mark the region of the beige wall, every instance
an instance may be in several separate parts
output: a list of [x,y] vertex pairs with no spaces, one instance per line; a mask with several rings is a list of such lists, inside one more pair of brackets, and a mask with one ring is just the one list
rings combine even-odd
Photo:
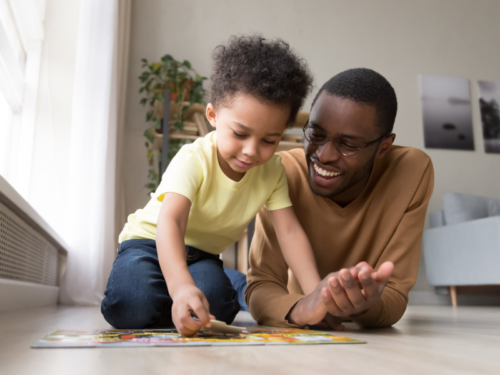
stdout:
[[[475,79],[500,81],[500,2],[496,0],[424,0],[414,1],[392,0],[339,0],[335,1],[259,0],[244,2],[225,0],[199,1],[133,0],[125,150],[125,171],[126,209],[131,212],[145,204],[148,198],[144,187],[147,171],[142,133],[145,128],[145,109],[139,105],[139,89],[140,59],[158,60],[166,52],[179,59],[189,59],[201,75],[210,75],[212,49],[233,34],[259,32],[268,37],[280,37],[288,42],[307,60],[315,78],[316,89],[325,81],[338,72],[352,67],[369,67],[383,74],[394,85],[399,101],[399,111],[395,128],[397,135],[396,143],[423,149],[432,157],[437,179],[428,211],[441,210],[443,194],[450,192],[460,192],[500,198],[500,155],[484,154]],[[473,108],[475,152],[424,149],[418,79],[419,73],[465,77],[470,79]],[[431,291],[423,276],[422,266],[415,291]],[[306,103],[305,110],[310,106],[312,95]]]

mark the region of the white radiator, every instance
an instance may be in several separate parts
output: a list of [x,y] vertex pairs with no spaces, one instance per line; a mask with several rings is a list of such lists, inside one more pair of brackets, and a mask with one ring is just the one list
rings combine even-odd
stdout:
[[59,283],[66,264],[67,254],[66,247],[61,239],[24,199],[0,176],[0,311],[48,305],[57,303],[59,291]]

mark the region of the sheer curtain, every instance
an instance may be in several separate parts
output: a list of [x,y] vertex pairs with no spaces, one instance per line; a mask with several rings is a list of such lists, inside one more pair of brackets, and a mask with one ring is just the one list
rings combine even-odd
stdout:
[[15,1],[0,0],[0,173],[25,199],[29,201],[35,127],[41,51],[41,47],[44,39],[44,32],[45,2],[38,0]]
[[70,167],[68,187],[69,199],[67,210],[67,229],[63,236],[69,246],[68,266],[61,289],[61,302],[68,304],[99,304],[102,299],[105,286],[115,256],[115,214],[116,202],[121,200],[115,193],[117,146],[124,103],[125,79],[128,38],[128,25],[130,14],[130,0],[86,0],[81,2],[76,60],[72,115],[70,151]]

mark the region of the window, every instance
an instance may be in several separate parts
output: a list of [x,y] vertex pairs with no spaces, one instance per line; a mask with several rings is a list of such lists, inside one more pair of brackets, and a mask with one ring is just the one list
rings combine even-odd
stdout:
[[8,167],[7,162],[10,149],[8,140],[11,139],[11,134],[13,118],[13,113],[11,108],[5,97],[1,91],[0,94],[0,175],[5,176],[8,174]]
[[42,46],[44,34],[43,21],[45,5],[45,0],[0,0],[0,174],[9,181],[11,185],[29,201],[30,180],[36,115],[36,110]]

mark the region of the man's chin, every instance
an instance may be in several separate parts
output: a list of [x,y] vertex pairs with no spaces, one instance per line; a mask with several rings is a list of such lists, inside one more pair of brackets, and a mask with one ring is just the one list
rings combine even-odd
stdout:
[[317,185],[314,180],[311,174],[311,172],[308,177],[309,185],[312,192],[316,195],[326,198],[332,199],[342,191],[342,187],[331,188],[327,188]]
[[325,198],[333,199],[338,193],[337,191],[326,191],[325,189],[318,187],[312,182],[310,181],[309,183],[312,191],[314,194],[322,197]]

